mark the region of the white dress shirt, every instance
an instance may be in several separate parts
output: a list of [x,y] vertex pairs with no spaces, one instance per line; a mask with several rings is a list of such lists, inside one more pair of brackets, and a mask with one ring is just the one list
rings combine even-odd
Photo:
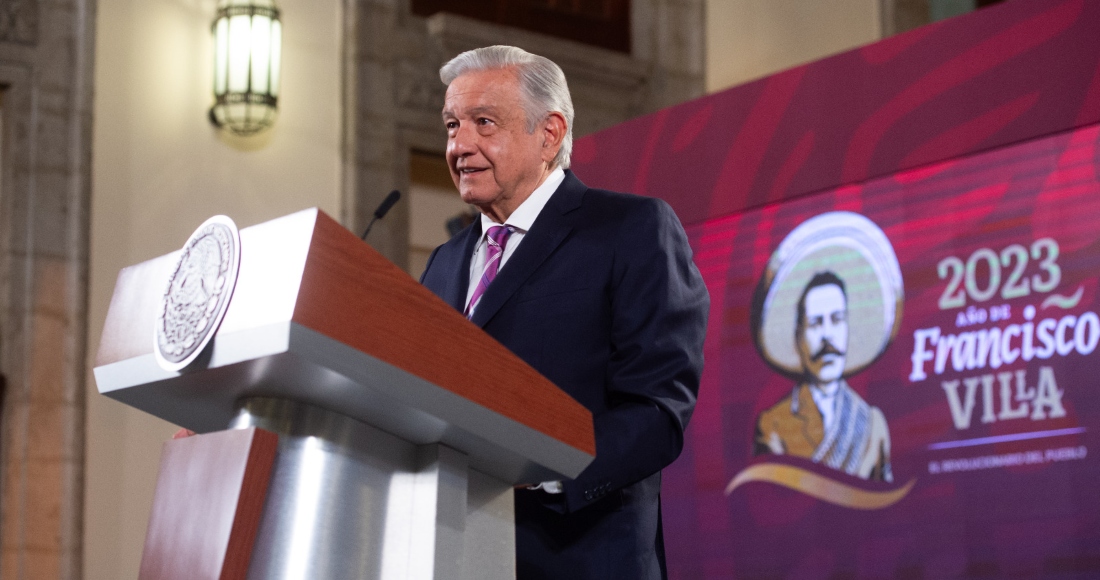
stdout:
[[834,381],[826,385],[821,386],[815,385],[811,385],[810,390],[811,395],[822,416],[823,425],[827,433],[835,421],[836,397],[839,386],[839,381]]
[[[498,274],[505,267],[506,263],[514,253],[550,198],[564,180],[564,172],[560,167],[555,169],[507,219],[503,225],[511,226],[512,232],[506,243],[498,268]],[[470,300],[485,270],[488,241],[487,234],[490,227],[500,225],[482,213],[481,218],[482,234],[471,259],[469,284],[465,303],[468,309]]]

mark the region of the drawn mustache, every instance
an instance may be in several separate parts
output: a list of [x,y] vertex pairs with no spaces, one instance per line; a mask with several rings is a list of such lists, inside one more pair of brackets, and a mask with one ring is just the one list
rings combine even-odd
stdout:
[[818,361],[825,356],[830,354],[834,355],[843,356],[845,353],[834,346],[828,339],[824,339],[822,346],[817,352],[812,355],[811,360],[815,362]]

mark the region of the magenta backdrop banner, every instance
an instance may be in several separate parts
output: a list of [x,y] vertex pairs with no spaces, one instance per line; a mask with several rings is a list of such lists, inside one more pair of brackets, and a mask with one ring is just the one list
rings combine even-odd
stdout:
[[[1095,438],[1100,431],[1100,295],[1100,127],[1094,126],[707,221],[688,230],[713,301],[702,395],[683,456],[665,475],[666,538],[672,578],[819,578],[1100,577],[1100,449]],[[769,448],[761,417],[769,412],[789,415],[790,396],[801,379],[766,360],[760,310],[775,318],[798,307],[791,297],[764,304],[765,272],[779,271],[772,281],[794,280],[796,291],[811,273],[834,270],[847,284],[849,366],[861,347],[866,365],[845,377],[846,386],[886,420],[890,481],[829,466],[825,460]],[[880,286],[890,286],[890,254],[899,266],[902,290],[883,297]],[[881,323],[881,312],[896,295],[897,325]],[[781,350],[796,340],[789,320],[772,350]],[[807,250],[776,251],[795,233]],[[879,240],[860,227],[881,231]]]
[[1013,143],[1100,122],[1100,3],[1093,0],[1012,0],[962,16],[949,19],[740,86],[650,114],[576,141],[573,154],[574,171],[590,186],[660,197],[671,203],[684,223],[692,224],[740,210]]

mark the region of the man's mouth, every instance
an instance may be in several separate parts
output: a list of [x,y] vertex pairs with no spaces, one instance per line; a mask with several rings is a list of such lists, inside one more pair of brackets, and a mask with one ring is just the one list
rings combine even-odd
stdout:
[[486,170],[486,168],[478,168],[464,167],[458,169],[458,173],[463,176],[471,175],[477,173],[482,172]]

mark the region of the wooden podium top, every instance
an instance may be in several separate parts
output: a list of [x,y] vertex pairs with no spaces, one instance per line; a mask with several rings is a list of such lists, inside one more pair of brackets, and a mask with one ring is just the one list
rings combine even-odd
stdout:
[[95,377],[101,393],[201,433],[225,428],[236,413],[239,399],[257,396],[288,398],[335,410],[418,444],[441,442],[470,455],[470,466],[514,483],[576,476],[593,459],[595,448],[591,416],[587,410],[464,317],[321,211],[310,209],[241,230],[241,264],[237,284],[225,316],[204,357],[182,372],[165,371],[157,363],[152,350],[156,311],[179,253],[167,255],[121,270],[109,309],[96,360]]

